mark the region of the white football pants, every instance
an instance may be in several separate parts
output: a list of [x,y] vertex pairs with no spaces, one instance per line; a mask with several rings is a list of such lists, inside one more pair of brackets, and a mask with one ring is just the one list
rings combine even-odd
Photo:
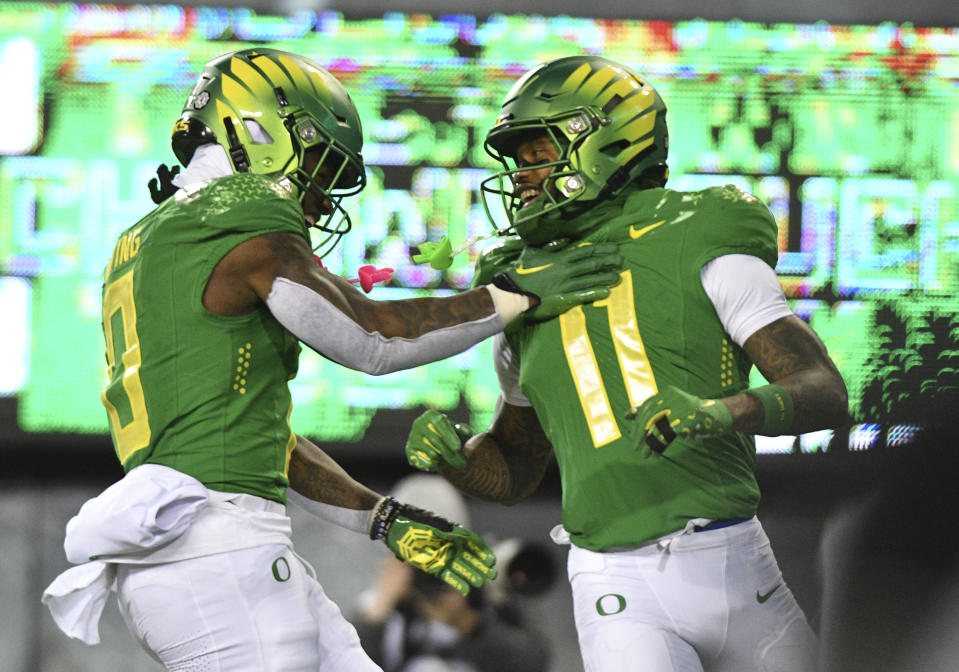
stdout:
[[817,640],[790,590],[786,586],[764,530],[756,518],[734,526],[699,532],[681,532],[637,549],[600,553],[572,546],[567,563],[579,641],[586,672],[814,672]]
[[118,606],[130,630],[147,651],[171,672],[383,672],[362,650],[356,631],[326,595],[309,567],[284,544],[273,544],[156,565],[117,565]]

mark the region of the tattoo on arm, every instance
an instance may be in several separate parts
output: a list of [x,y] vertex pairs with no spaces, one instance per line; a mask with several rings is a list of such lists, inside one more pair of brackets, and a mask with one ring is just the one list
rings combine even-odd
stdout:
[[768,380],[775,381],[791,374],[801,367],[809,348],[808,335],[789,320],[778,320],[754,333],[747,341],[746,346],[747,353]]
[[497,412],[490,430],[475,436],[467,442],[463,452],[467,458],[467,466],[462,469],[445,469],[442,474],[461,490],[484,500],[512,504],[526,498],[535,491],[541,482],[552,453],[552,448],[533,409],[504,404]]
[[378,332],[385,338],[415,338],[432,331],[484,318],[494,313],[494,306],[489,292],[483,288],[466,291],[447,297],[419,298],[391,301],[375,301],[368,298],[343,279],[320,270],[315,264],[303,240],[293,233],[267,234],[269,250],[276,274],[309,287],[330,300],[369,332]]
[[[777,320],[756,332],[744,343],[744,349],[766,379],[781,386],[788,391],[793,401],[794,415],[792,432],[801,433],[842,425],[847,420],[848,402],[846,386],[822,342],[812,329],[795,315]],[[762,424],[762,417],[760,413],[758,426]]]
[[307,498],[330,505],[351,509],[363,510],[372,509],[381,496],[355,480],[337,463],[327,454],[309,441],[298,436],[297,445],[291,456],[289,470],[289,485],[296,491]]
[[359,322],[368,329],[378,331],[386,338],[396,337],[415,338],[429,332],[485,318],[493,313],[494,309],[491,297],[486,289],[475,289],[447,297],[437,298],[420,298],[396,301],[367,301],[355,307]]

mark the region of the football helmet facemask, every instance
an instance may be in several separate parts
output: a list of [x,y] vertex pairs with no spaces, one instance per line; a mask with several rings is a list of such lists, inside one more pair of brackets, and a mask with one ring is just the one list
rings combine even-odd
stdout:
[[[517,232],[529,244],[538,245],[573,234],[567,218],[621,192],[626,185],[643,176],[650,186],[664,186],[668,174],[667,159],[668,139],[665,104],[649,82],[627,66],[596,56],[563,57],[540,65],[526,73],[513,85],[485,142],[485,151],[503,166],[503,170],[481,182],[481,192],[487,215],[499,233]],[[558,161],[535,165],[536,169],[552,167],[538,200],[524,207],[515,188],[515,174],[531,168],[517,165],[515,153],[521,143],[543,136],[552,141],[559,153]],[[501,227],[490,206],[490,200],[500,202],[509,222]]]
[[225,54],[207,63],[189,96],[172,133],[172,148],[179,162],[186,167],[198,146],[209,143],[219,144],[225,149],[236,172],[284,176],[294,188],[306,211],[308,224],[329,234],[319,245],[326,254],[351,227],[350,216],[339,202],[345,197],[357,194],[365,187],[366,179],[362,155],[362,130],[359,115],[348,93],[335,77],[311,60],[295,54],[267,48],[253,48]]

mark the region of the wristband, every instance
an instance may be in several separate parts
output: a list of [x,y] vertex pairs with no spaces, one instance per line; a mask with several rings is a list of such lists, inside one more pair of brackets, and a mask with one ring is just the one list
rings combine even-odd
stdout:
[[499,315],[504,325],[508,324],[520,314],[529,308],[532,304],[530,297],[526,294],[518,293],[504,289],[493,284],[485,285],[490,294],[497,314]]
[[764,422],[758,433],[767,436],[778,436],[789,433],[793,421],[794,411],[792,398],[786,390],[780,386],[773,384],[769,384],[761,387],[748,389],[744,392],[757,398],[761,403],[764,409]]
[[390,527],[399,514],[401,505],[394,497],[384,497],[377,505],[374,509],[371,518],[369,532],[370,539],[374,540],[385,539],[388,533]]

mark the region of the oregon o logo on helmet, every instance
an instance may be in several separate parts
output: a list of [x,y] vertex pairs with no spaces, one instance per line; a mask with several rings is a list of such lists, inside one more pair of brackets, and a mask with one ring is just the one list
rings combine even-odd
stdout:
[[596,601],[595,606],[599,615],[604,616],[614,615],[623,612],[626,606],[626,599],[621,595],[613,593],[609,593],[599,597]]
[[272,564],[271,568],[274,579],[278,582],[283,582],[288,581],[291,577],[291,570],[286,558],[281,556],[276,559]]

